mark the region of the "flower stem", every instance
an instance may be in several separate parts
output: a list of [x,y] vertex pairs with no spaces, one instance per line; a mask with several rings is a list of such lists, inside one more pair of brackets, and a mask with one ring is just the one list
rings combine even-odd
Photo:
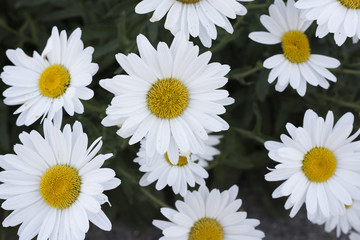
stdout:
[[233,128],[236,132],[242,135],[247,138],[253,139],[254,140],[261,144],[265,144],[264,143],[266,140],[261,136],[257,134],[256,134],[253,132],[240,128]]
[[162,207],[168,207],[169,209],[169,205],[168,205],[164,202],[159,199],[151,193],[148,191],[143,187],[139,186],[138,182],[128,173],[121,168],[117,168],[117,171],[121,173],[119,174],[125,176],[129,181],[130,182],[135,185],[139,187],[139,190],[145,194],[154,204],[159,206]]
[[348,102],[341,100],[337,98],[334,99],[334,98],[327,96],[321,94],[313,93],[313,96],[317,98],[321,98],[325,100],[336,104],[342,106],[355,109],[358,110],[360,110],[360,103],[356,103]]

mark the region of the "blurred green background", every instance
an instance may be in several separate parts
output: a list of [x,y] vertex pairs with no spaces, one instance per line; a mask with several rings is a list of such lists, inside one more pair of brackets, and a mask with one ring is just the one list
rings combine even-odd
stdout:
[[[212,61],[230,65],[229,81],[226,87],[236,102],[227,108],[227,113],[223,116],[231,126],[228,132],[220,133],[225,136],[218,147],[222,152],[208,168],[210,176],[207,181],[208,187],[224,190],[235,184],[240,186],[241,192],[249,195],[239,197],[247,199],[247,205],[255,204],[262,205],[265,215],[275,219],[285,217],[289,214],[283,209],[284,199],[271,200],[271,193],[279,183],[268,183],[264,181],[264,174],[269,171],[265,167],[274,167],[263,146],[264,141],[272,139],[278,140],[280,135],[285,132],[285,123],[290,122],[298,126],[302,124],[303,113],[310,107],[323,117],[329,109],[333,111],[337,119],[348,110],[356,115],[355,127],[359,127],[359,113],[360,108],[359,91],[360,60],[359,45],[355,45],[349,40],[340,48],[335,45],[332,34],[320,40],[314,37],[315,24],[306,32],[310,39],[312,53],[324,54],[339,59],[342,65],[333,71],[338,79],[338,83],[331,83],[330,88],[326,90],[309,86],[306,95],[302,98],[293,90],[289,88],[282,93],[276,92],[273,85],[269,85],[267,81],[269,71],[262,67],[262,62],[267,58],[282,51],[280,45],[269,46],[252,42],[247,35],[253,31],[265,31],[259,20],[260,14],[268,14],[268,7],[273,1],[257,0],[250,3],[244,3],[249,12],[246,16],[232,20],[235,32],[231,35],[218,28],[218,37],[210,49],[203,48],[198,39],[193,39],[203,52],[209,50],[213,52]],[[100,79],[112,77],[123,72],[113,56],[117,53],[137,52],[135,37],[142,32],[155,46],[159,41],[172,42],[172,34],[163,28],[164,20],[156,23],[149,23],[150,15],[137,15],[134,11],[135,6],[139,1],[125,0],[0,0],[0,68],[11,64],[4,53],[8,49],[22,48],[29,56],[34,50],[41,53],[51,32],[51,27],[56,26],[61,30],[65,29],[69,35],[75,28],[80,27],[83,32],[82,39],[85,45],[95,47],[93,61],[99,64],[99,70],[90,86],[95,92],[94,98],[88,101],[83,101],[86,113],[72,117],[65,114],[63,123],[72,123],[76,120],[81,121],[89,137],[89,143],[102,135],[104,143],[102,153],[114,152],[114,157],[106,162],[106,166],[115,170],[122,183],[117,189],[106,193],[113,207],[102,206],[111,220],[119,220],[131,227],[140,231],[151,226],[151,222],[154,218],[163,219],[158,208],[166,205],[173,206],[176,198],[169,187],[160,192],[156,191],[153,184],[145,188],[139,187],[138,182],[142,174],[133,160],[140,145],[129,146],[128,139],[123,139],[116,135],[116,128],[106,128],[101,125],[101,121],[105,116],[105,110],[113,96],[98,85]],[[12,114],[18,106],[10,107],[0,102],[0,154],[13,153],[13,145],[19,142],[18,136],[20,132],[35,129],[42,133],[42,127],[39,121],[28,127],[16,127],[15,122],[17,117]],[[16,236],[17,227],[4,229],[0,225],[0,239],[4,240]],[[0,209],[0,222],[10,213]],[[0,90],[2,92],[8,87],[1,81]]]

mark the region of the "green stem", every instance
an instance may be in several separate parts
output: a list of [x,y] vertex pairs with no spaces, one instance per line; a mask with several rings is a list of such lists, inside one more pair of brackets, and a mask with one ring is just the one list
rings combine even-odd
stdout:
[[256,66],[253,68],[241,73],[233,75],[230,75],[229,78],[233,78],[237,80],[240,79],[244,78],[255,73],[263,68],[262,64],[258,62]]
[[256,141],[261,144],[265,144],[264,143],[266,140],[262,137],[258,135],[253,132],[243,129],[239,128],[233,128],[234,130],[245,137],[252,139]]
[[352,68],[359,67],[360,67],[360,62],[356,63],[350,64],[348,66]]
[[360,71],[359,70],[347,69],[334,69],[331,71],[338,72],[352,75],[360,75]]
[[[211,51],[214,56],[214,53],[220,50],[229,42],[235,38],[235,35],[231,34],[226,34],[218,44],[211,48]],[[236,29],[242,21],[243,19],[243,17],[239,17],[233,26],[234,31]]]
[[358,110],[360,110],[360,103],[356,103],[348,102],[342,100],[336,99],[334,99],[331,97],[326,96],[321,94],[313,93],[313,96],[316,97],[321,98],[325,100],[336,104],[342,106],[355,109]]
[[7,25],[6,25],[5,21],[0,21],[0,27],[9,32],[20,37],[25,40],[34,44],[36,44],[36,42],[32,39],[26,36],[12,28]]
[[139,189],[150,199],[156,204],[161,207],[171,208],[170,207],[170,206],[165,203],[164,202],[160,200],[144,188],[142,187]]
[[264,10],[268,8],[270,4],[266,3],[262,3],[264,4],[250,4],[246,6],[246,7],[248,11],[253,10],[257,10],[261,9],[260,10],[264,9]]
[[[164,202],[159,199],[151,193],[144,188],[145,187],[139,187],[140,191],[144,193],[152,202],[161,207],[166,207],[168,208],[171,207]],[[129,174],[121,168],[118,168],[117,171],[121,173],[120,174],[124,176],[133,184],[137,186],[139,186],[138,182]]]
[[102,113],[106,113],[105,112],[106,107],[100,107],[93,104],[94,102],[88,103],[90,102],[83,102],[83,104],[85,108],[94,112]]
[[329,240],[332,240],[333,238],[333,237],[328,231],[326,234]]

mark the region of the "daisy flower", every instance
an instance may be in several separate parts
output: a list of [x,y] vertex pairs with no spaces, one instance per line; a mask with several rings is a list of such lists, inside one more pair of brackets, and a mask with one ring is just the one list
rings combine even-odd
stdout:
[[[148,157],[146,154],[146,147],[143,140],[139,151],[137,154],[138,157],[133,160],[140,165],[139,170],[145,173],[139,182],[140,186],[147,186],[156,181],[156,189],[159,190],[163,189],[167,185],[172,187],[174,193],[184,196],[187,190],[187,186],[194,187],[195,184],[204,185],[205,183],[204,179],[208,178],[208,174],[202,165],[208,165],[207,162],[213,160],[214,155],[220,153],[217,149],[210,145],[206,145],[206,154],[179,153],[179,158],[176,164],[171,163],[167,153],[163,154],[156,154],[152,157]],[[209,136],[208,141],[211,143],[218,142],[218,136]],[[201,165],[199,161],[203,161]]]
[[349,239],[352,240],[360,240],[360,234],[359,233],[351,232],[350,236],[349,234]]
[[7,50],[6,54],[9,59],[15,66],[5,66],[1,75],[2,81],[10,87],[3,92],[5,98],[4,103],[8,105],[21,105],[13,114],[20,114],[16,122],[17,126],[24,125],[30,125],[42,116],[42,120],[46,117],[51,120],[53,119],[59,126],[62,120],[62,107],[71,117],[75,113],[83,113],[84,108],[80,100],[90,100],[93,96],[93,91],[85,86],[90,84],[92,80],[92,76],[98,71],[98,65],[91,62],[94,49],[90,47],[85,48],[81,39],[81,31],[78,27],[68,39],[65,30],[59,34],[57,27],[53,27],[51,35],[41,55],[34,51],[33,57],[26,55],[22,49],[11,50]]
[[313,220],[311,215],[310,220],[314,223],[316,223],[320,225],[325,224],[325,231],[330,232],[336,228],[336,233],[337,237],[339,237],[341,233],[348,234],[351,229],[353,229],[360,232],[360,201],[355,199],[351,205],[347,205],[345,206],[346,210],[345,209],[345,214],[341,215],[331,216],[329,218],[325,218],[320,214],[316,214]]
[[228,129],[229,125],[217,115],[225,113],[225,105],[232,104],[234,100],[228,97],[228,91],[218,89],[226,84],[228,80],[225,76],[230,70],[229,66],[218,63],[209,63],[211,56],[209,51],[198,56],[199,48],[186,40],[183,35],[177,34],[169,48],[164,42],[159,42],[157,50],[153,48],[148,40],[142,35],[137,36],[137,40],[140,56],[132,53],[127,56],[120,53],[116,55],[116,59],[128,75],[118,75],[110,79],[101,80],[99,85],[115,95],[106,111],[107,116],[102,121],[103,126],[120,126],[117,134],[124,138],[131,137],[128,143],[133,144],[138,142],[146,136],[146,154],[153,157],[156,151],[163,156],[167,152],[172,163],[176,164],[179,158],[179,148],[182,153],[190,152],[196,154],[205,152],[205,145],[202,141],[208,138],[207,132],[217,132]]
[[232,34],[234,30],[228,18],[235,19],[238,14],[242,16],[247,13],[247,9],[241,4],[238,2],[247,2],[253,0],[225,0],[220,2],[212,0],[143,0],[135,7],[135,12],[139,14],[144,14],[155,11],[149,21],[155,22],[160,20],[168,13],[165,23],[165,28],[171,31],[173,35],[181,31],[187,35],[185,36],[199,37],[202,43],[206,47],[211,47],[211,41],[217,39],[217,34],[216,25],[224,29],[229,33]]
[[88,149],[88,137],[83,131],[81,123],[75,122],[72,132],[70,125],[65,126],[63,132],[46,119],[44,123],[44,139],[38,132],[33,130],[29,133],[22,132],[19,136],[22,144],[16,144],[14,148],[15,154],[0,155],[0,167],[4,169],[0,174],[0,182],[4,182],[0,186],[0,198],[5,200],[1,205],[4,210],[14,210],[3,222],[4,227],[20,225],[18,233],[20,239],[29,240],[38,235],[37,239],[84,239],[89,227],[89,221],[105,231],[111,231],[111,223],[101,209],[101,205],[108,201],[103,191],[116,188],[120,183],[119,179],[115,178],[115,172],[108,168],[101,168],[102,164],[113,154],[97,154],[103,144],[99,137]]
[[205,149],[204,153],[200,154],[191,154],[191,159],[192,161],[197,163],[202,167],[206,167],[208,166],[210,161],[213,161],[215,155],[219,155],[221,153],[220,152],[215,146],[219,144],[222,137],[221,135],[209,135],[208,139],[204,140],[205,145]]
[[329,33],[333,33],[336,44],[340,46],[345,42],[347,37],[354,38],[360,38],[360,1],[356,0],[328,0],[318,1],[304,0],[300,0],[294,5],[299,9],[303,10],[302,18],[303,17],[309,20],[316,20],[318,26],[316,32],[316,36],[321,38],[325,36]]
[[300,11],[295,8],[294,4],[294,0],[289,0],[286,6],[282,0],[275,0],[275,4],[270,5],[269,10],[270,16],[266,15],[261,16],[260,21],[269,32],[253,32],[249,34],[249,38],[259,43],[271,45],[281,43],[284,54],[277,54],[265,60],[263,64],[264,68],[271,69],[267,82],[271,83],[278,79],[275,89],[281,93],[289,85],[298,92],[299,96],[304,96],[306,92],[307,83],[314,86],[319,86],[326,89],[330,86],[327,80],[336,82],[336,77],[326,68],[336,68],[341,64],[337,59],[317,54],[311,54],[311,51],[308,38],[304,33],[313,22],[300,18]]
[[256,219],[248,219],[246,211],[238,211],[242,203],[241,199],[236,199],[238,192],[238,187],[234,185],[228,190],[221,192],[217,189],[209,191],[206,186],[200,186],[198,191],[188,192],[185,196],[184,201],[177,200],[175,204],[177,210],[166,208],[161,208],[161,213],[170,221],[154,220],[152,224],[161,229],[164,236],[159,239],[176,240],[192,240],[215,239],[225,239],[223,240],[239,239],[258,240],[264,238],[264,233],[254,228],[259,225],[260,221]]
[[334,117],[331,111],[328,112],[325,120],[321,117],[311,110],[307,110],[304,116],[304,120],[303,127],[296,127],[290,123],[287,123],[286,128],[290,135],[290,137],[284,134],[280,136],[282,142],[269,141],[265,142],[266,149],[269,150],[269,157],[273,160],[279,163],[272,171],[264,176],[267,181],[281,181],[285,180],[273,193],[273,198],[285,196],[289,196],[285,204],[286,210],[291,208],[290,217],[294,217],[304,202],[309,216],[313,216],[321,213],[325,218],[345,214],[345,205],[351,205],[353,200],[360,200],[360,176],[359,172],[360,168],[360,141],[352,141],[360,134],[360,130],[350,136],[353,128],[354,116],[350,112],[343,115],[333,127]]

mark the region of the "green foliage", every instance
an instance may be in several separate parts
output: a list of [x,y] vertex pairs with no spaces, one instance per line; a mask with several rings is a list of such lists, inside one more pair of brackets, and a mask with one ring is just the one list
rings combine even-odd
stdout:
[[[232,35],[218,28],[218,36],[211,49],[203,48],[198,39],[193,39],[200,47],[202,52],[209,50],[213,52],[212,62],[217,61],[231,66],[232,70],[228,75],[229,81],[226,87],[235,100],[234,104],[228,107],[224,117],[230,125],[230,130],[225,133],[219,148],[222,152],[209,167],[210,177],[207,181],[211,188],[216,187],[223,190],[234,184],[242,185],[247,184],[258,194],[270,212],[278,202],[271,201],[271,192],[276,185],[267,183],[263,180],[266,168],[274,165],[269,159],[263,145],[264,141],[271,139],[279,139],[280,134],[285,133],[285,123],[290,122],[296,125],[302,124],[303,114],[309,107],[324,117],[328,110],[332,110],[337,118],[349,110],[357,116],[356,127],[359,127],[358,114],[360,107],[359,93],[360,87],[359,81],[360,69],[359,45],[353,45],[349,39],[341,49],[335,45],[332,35],[320,40],[314,37],[315,25],[307,31],[313,52],[338,58],[341,62],[341,67],[333,71],[338,76],[338,82],[326,90],[309,86],[305,98],[300,97],[294,90],[288,88],[282,93],[276,92],[273,85],[269,85],[267,81],[269,71],[262,67],[262,62],[268,57],[281,52],[281,45],[269,46],[252,42],[248,37],[249,32],[265,30],[259,20],[260,14],[267,14],[271,1],[258,0],[245,4],[248,10],[248,14],[233,21],[234,31]],[[134,10],[135,6],[139,1],[126,0],[0,0],[0,67],[11,64],[5,54],[6,49],[22,48],[29,56],[34,51],[42,52],[53,26],[67,30],[68,35],[79,26],[83,32],[82,39],[85,45],[95,47],[93,61],[99,64],[99,71],[94,77],[90,87],[96,92],[94,98],[88,101],[83,101],[86,113],[72,117],[65,115],[64,123],[72,123],[76,120],[81,121],[91,141],[102,135],[104,143],[102,153],[114,152],[114,157],[106,162],[106,166],[114,169],[123,183],[115,190],[108,193],[110,201],[114,204],[111,209],[104,207],[111,220],[119,217],[130,223],[149,227],[152,219],[160,217],[159,207],[173,204],[176,198],[169,189],[159,192],[155,190],[154,184],[142,189],[138,184],[141,174],[133,161],[139,146],[129,146],[128,139],[123,139],[116,135],[116,127],[106,128],[101,125],[101,121],[105,116],[105,110],[113,96],[98,85],[99,79],[110,78],[123,71],[113,57],[117,53],[137,52],[135,37],[141,33],[148,37],[155,46],[159,40],[171,43],[172,35],[163,28],[164,20],[156,23],[149,23],[150,15],[137,15]],[[30,127],[17,127],[15,123],[17,116],[11,115],[17,107],[9,107],[0,102],[0,154],[13,153],[12,146],[19,142],[18,134],[23,131],[29,131],[35,128],[42,133],[42,127],[38,121]],[[0,226],[0,240],[16,234],[14,229],[4,229]],[[1,220],[9,213],[0,210]],[[1,82],[0,91],[2,92],[8,87]]]

